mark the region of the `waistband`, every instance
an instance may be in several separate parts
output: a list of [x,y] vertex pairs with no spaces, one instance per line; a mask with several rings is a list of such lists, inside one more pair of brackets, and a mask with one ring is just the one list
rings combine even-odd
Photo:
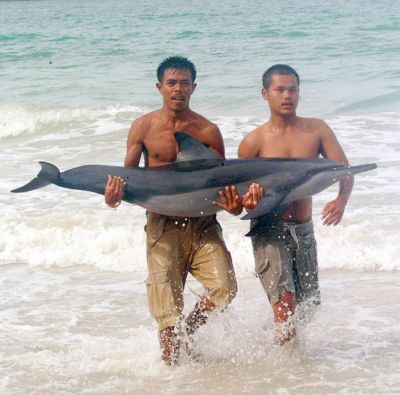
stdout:
[[312,220],[305,222],[300,223],[296,222],[283,220],[279,221],[279,227],[281,225],[284,231],[289,231],[290,234],[293,239],[296,243],[299,248],[299,241],[298,236],[300,236],[303,234],[308,233],[313,231],[313,224]]
[[290,221],[281,219],[278,223],[278,226],[282,226],[284,228],[294,228],[298,231],[301,232],[305,231],[303,232],[311,231],[313,228],[313,222],[312,220],[308,220],[304,222]]
[[151,216],[155,216],[166,221],[183,223],[186,222],[200,222],[205,221],[211,218],[211,219],[215,219],[216,218],[216,214],[211,215],[207,216],[193,217],[186,216],[188,217],[176,216],[170,216],[157,213],[146,210],[146,215],[147,217]]

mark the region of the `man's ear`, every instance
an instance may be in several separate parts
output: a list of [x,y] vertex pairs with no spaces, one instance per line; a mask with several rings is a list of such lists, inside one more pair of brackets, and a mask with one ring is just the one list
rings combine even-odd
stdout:
[[262,96],[264,99],[264,100],[268,101],[269,99],[268,91],[267,89],[263,87],[261,91]]
[[157,82],[156,85],[157,88],[160,92],[161,86],[162,84],[159,82]]
[[193,93],[196,87],[197,87],[197,83],[193,83],[192,85],[193,87],[192,91]]

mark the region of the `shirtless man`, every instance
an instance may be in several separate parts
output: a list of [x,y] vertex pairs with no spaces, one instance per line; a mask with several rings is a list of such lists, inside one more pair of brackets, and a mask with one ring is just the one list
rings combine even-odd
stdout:
[[[273,308],[276,330],[276,343],[281,345],[287,342],[295,336],[295,326],[290,318],[294,313],[298,304],[308,301],[305,305],[318,305],[320,301],[316,248],[312,220],[312,198],[308,197],[291,203],[274,229],[265,229],[265,232],[252,237],[257,274]],[[299,99],[299,77],[295,70],[286,65],[274,65],[265,72],[262,79],[263,84],[262,96],[268,103],[271,115],[268,121],[247,135],[240,144],[238,154],[240,158],[269,157],[296,158],[316,158],[320,156],[348,165],[347,159],[331,128],[321,119],[297,117],[296,110]],[[342,217],[353,186],[353,177],[347,177],[341,181],[337,198],[325,205],[321,214],[324,225],[337,225]],[[263,188],[254,183],[243,197],[242,204],[248,210],[252,210],[264,194]],[[229,211],[240,202],[238,195],[227,189],[221,193],[223,201],[219,206]]]
[[[194,218],[170,217],[152,212],[147,212],[147,257],[148,269],[147,290],[149,311],[158,323],[160,344],[162,351],[162,359],[170,366],[178,361],[180,345],[180,328],[184,328],[189,336],[206,321],[209,313],[218,307],[226,307],[236,295],[237,286],[230,254],[226,247],[215,215],[206,217]],[[221,157],[225,154],[222,136],[217,126],[202,116],[192,111],[189,107],[190,98],[196,87],[196,71],[194,66],[188,59],[180,57],[171,57],[164,60],[157,69],[157,88],[163,98],[163,107],[135,120],[130,129],[127,144],[127,152],[124,165],[128,167],[138,166],[143,153],[146,167],[155,167],[170,164],[176,160],[178,149],[174,135],[175,131],[184,131],[208,146],[210,150]],[[182,317],[183,303],[183,293],[186,277],[189,272],[203,285],[206,291],[204,295],[183,323]],[[124,180],[118,177],[109,176],[105,191],[105,202],[111,207],[119,206],[123,194]]]

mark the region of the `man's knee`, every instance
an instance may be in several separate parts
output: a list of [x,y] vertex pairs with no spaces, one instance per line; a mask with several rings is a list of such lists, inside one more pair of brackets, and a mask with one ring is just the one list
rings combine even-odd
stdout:
[[208,297],[216,306],[220,306],[224,307],[230,304],[236,295],[237,293],[237,283],[235,278],[233,277],[219,286],[212,289],[208,291]]
[[165,271],[166,272],[149,273],[146,283],[149,312],[158,323],[160,331],[170,326],[174,326],[181,316],[183,308],[183,297],[182,292],[174,288],[172,281],[170,278],[169,272]]

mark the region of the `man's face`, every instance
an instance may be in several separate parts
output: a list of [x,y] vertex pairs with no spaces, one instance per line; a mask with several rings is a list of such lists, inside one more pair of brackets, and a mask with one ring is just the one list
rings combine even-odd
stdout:
[[282,74],[273,74],[272,76],[271,83],[268,89],[262,88],[262,94],[265,100],[268,101],[271,111],[283,116],[291,115],[295,113],[299,99],[299,87],[295,76]]
[[188,109],[190,98],[196,86],[196,84],[192,82],[190,70],[166,69],[163,76],[162,82],[155,84],[163,97],[164,104],[173,111],[178,112]]

